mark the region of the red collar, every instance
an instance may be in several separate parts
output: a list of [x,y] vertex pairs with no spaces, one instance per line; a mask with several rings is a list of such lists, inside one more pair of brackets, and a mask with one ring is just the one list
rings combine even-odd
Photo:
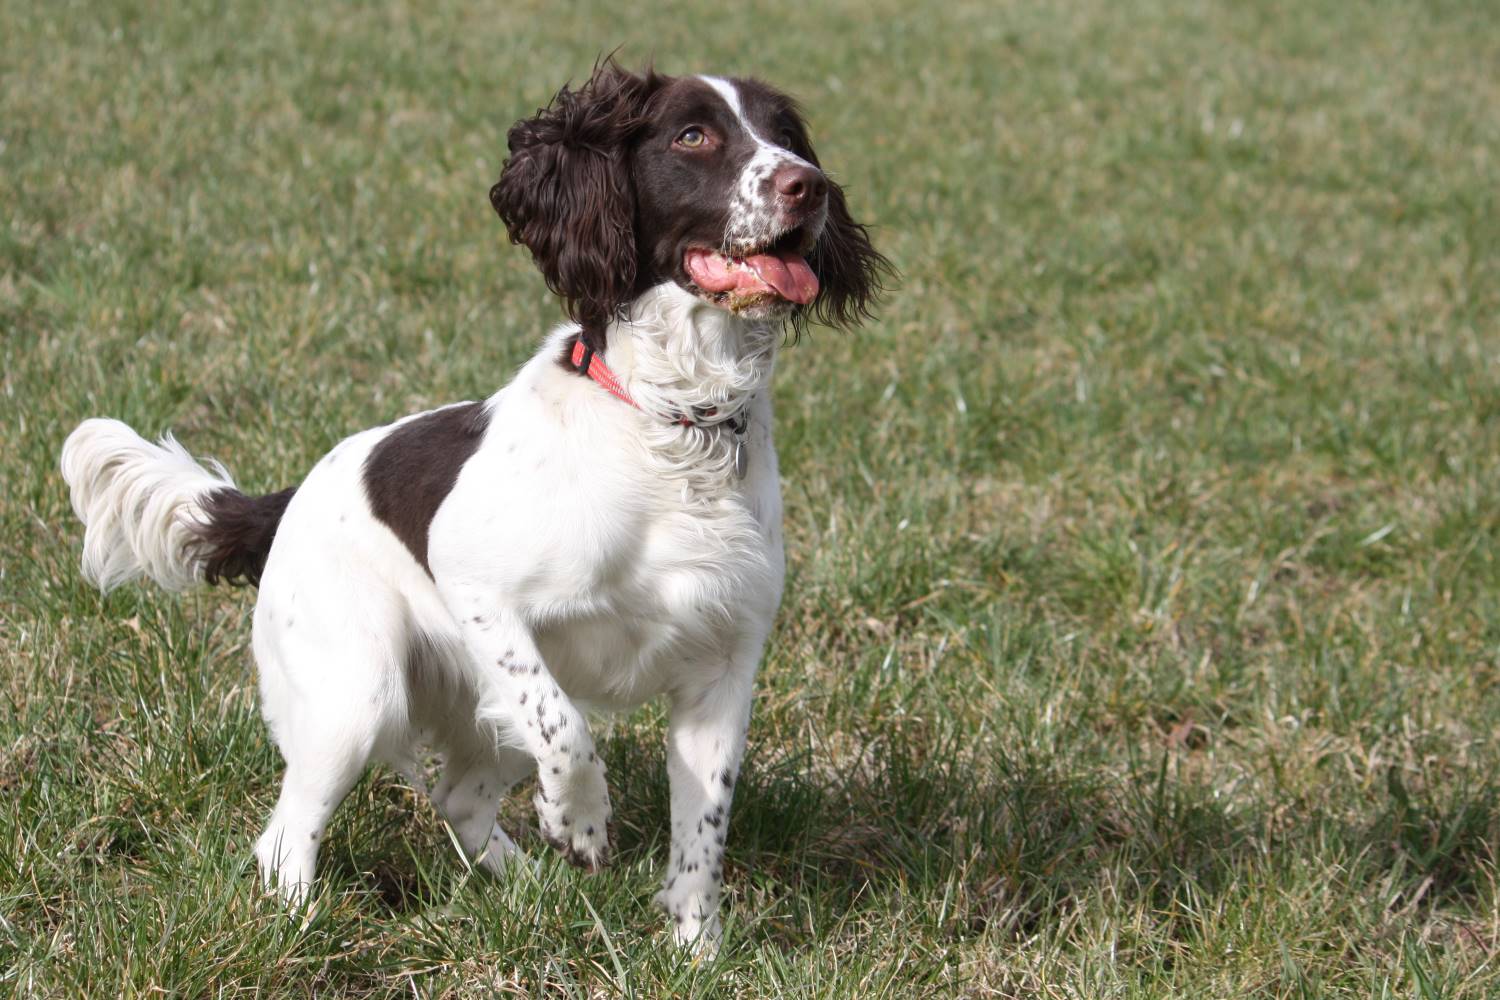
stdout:
[[[641,409],[601,358],[579,338],[575,342],[571,358],[575,369],[587,375],[617,398],[637,409]],[[686,426],[692,423],[684,418],[681,422]]]

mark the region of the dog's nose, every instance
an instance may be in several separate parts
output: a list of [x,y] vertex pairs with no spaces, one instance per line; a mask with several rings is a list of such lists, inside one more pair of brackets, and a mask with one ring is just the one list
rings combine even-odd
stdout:
[[805,164],[789,164],[778,168],[773,176],[773,184],[778,195],[791,207],[802,209],[815,209],[821,204],[827,193],[827,181],[820,170]]

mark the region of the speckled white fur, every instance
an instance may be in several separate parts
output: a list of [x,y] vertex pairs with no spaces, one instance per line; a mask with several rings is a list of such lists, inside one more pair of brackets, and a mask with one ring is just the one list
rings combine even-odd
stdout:
[[[758,132],[744,113],[738,90],[733,82],[716,76],[701,76],[702,80],[715,90],[735,115],[741,127],[756,143],[755,152],[744,165],[731,201],[723,251],[730,255],[738,255],[764,247],[780,236],[784,228],[776,202],[769,189],[774,172],[783,165],[813,166],[791,151],[768,140]],[[828,209],[824,203],[818,216],[805,223],[813,233],[822,228]]]

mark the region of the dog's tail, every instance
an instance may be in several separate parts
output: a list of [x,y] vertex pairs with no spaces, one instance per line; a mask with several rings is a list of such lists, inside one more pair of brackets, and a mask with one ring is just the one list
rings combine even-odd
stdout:
[[168,433],[156,445],[145,440],[123,422],[110,419],[88,419],[67,438],[61,454],[61,472],[70,488],[73,508],[85,526],[82,566],[84,576],[105,592],[144,574],[166,589],[183,590],[196,584],[224,582],[257,585],[283,514],[296,488],[262,496],[248,496],[237,489],[225,468],[215,461],[202,466]]

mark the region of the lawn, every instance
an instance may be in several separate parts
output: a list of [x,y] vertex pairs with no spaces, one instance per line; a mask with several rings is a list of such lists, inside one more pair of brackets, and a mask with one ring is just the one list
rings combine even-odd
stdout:
[[[590,3],[77,3],[0,0],[0,991],[26,996],[561,996],[1450,997],[1500,995],[1500,202],[1500,19],[1491,3],[1002,3],[656,4],[641,12]],[[589,877],[541,845],[523,793],[505,813],[540,870],[507,883],[470,871],[428,805],[388,771],[372,771],[333,819],[314,904],[294,920],[256,891],[249,847],[273,801],[280,763],[259,722],[248,640],[249,591],[94,593],[77,572],[80,536],[55,464],[63,437],[81,417],[109,414],[223,460],[257,492],[290,485],[346,433],[503,385],[559,312],[488,206],[508,127],[618,44],[624,63],[764,76],[803,98],[821,155],[902,275],[873,324],[852,335],[816,329],[783,352],[775,391],[787,513],[788,591],[765,663],[729,840],[726,945],[713,962],[675,953],[651,898],[666,858],[667,798],[660,710],[615,720],[604,743],[618,819],[616,864]]]

